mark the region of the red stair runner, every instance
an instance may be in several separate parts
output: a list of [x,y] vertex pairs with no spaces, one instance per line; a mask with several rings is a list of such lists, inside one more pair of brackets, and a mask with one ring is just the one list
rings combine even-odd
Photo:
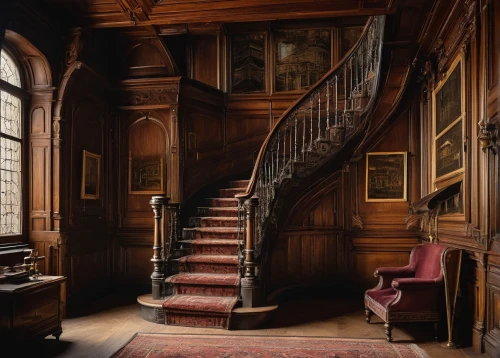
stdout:
[[189,244],[192,253],[177,260],[180,273],[166,279],[166,283],[172,284],[174,293],[163,304],[167,324],[174,325],[210,327],[228,329],[232,310],[238,302],[239,287],[238,262],[237,217],[237,201],[233,196],[244,190],[248,184],[248,180],[231,181],[228,188],[218,190],[219,197],[206,198],[207,207],[199,207],[197,211],[199,217],[190,218],[189,222],[192,227],[184,229],[182,242]]

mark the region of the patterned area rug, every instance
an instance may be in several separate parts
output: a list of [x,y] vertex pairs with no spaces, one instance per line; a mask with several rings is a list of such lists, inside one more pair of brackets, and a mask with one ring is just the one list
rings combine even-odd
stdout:
[[361,339],[339,338],[311,337],[261,336],[199,335],[175,334],[160,334],[136,333],[129,343],[111,357],[116,358],[129,357],[133,358],[174,357],[220,357],[231,358],[235,357],[286,358],[296,357],[339,358],[390,358],[394,357],[403,358],[430,358],[425,352],[414,344],[405,344],[389,343],[382,339]]

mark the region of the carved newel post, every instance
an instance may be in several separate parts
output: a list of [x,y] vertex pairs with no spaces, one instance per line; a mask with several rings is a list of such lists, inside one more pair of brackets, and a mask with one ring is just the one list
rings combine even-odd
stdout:
[[243,307],[258,307],[259,288],[258,279],[256,275],[256,269],[257,265],[255,257],[255,213],[258,202],[258,198],[253,197],[245,201],[244,206],[246,213],[246,224],[244,257],[244,276],[241,280],[241,287],[242,303]]
[[154,229],[153,256],[151,260],[153,262],[154,268],[153,272],[151,276],[152,282],[152,298],[156,300],[161,299],[164,293],[164,270],[162,250],[162,224],[161,226],[162,218],[163,206],[168,203],[169,198],[165,196],[153,196],[149,203],[153,209],[155,222]]

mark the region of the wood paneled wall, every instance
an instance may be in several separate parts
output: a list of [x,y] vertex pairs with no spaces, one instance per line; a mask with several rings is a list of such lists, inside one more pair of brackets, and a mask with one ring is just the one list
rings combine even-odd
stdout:
[[351,276],[353,264],[351,252],[352,247],[343,230],[343,220],[344,216],[343,203],[344,198],[343,177],[342,173],[335,173],[311,190],[306,190],[306,194],[296,204],[289,214],[289,218],[285,226],[272,245],[268,294],[297,285],[325,285],[337,283],[348,280]]
[[[498,264],[500,253],[499,234],[499,180],[497,143],[490,142],[491,146],[483,148],[478,140],[481,135],[481,128],[499,127],[498,113],[500,92],[498,83],[500,60],[498,45],[500,11],[497,1],[453,1],[440,4],[433,13],[427,26],[428,35],[423,37],[419,60],[425,63],[420,75],[422,97],[420,119],[421,123],[422,165],[419,175],[421,182],[421,196],[432,193],[436,187],[447,184],[434,182],[431,173],[436,163],[433,153],[433,94],[441,83],[454,60],[461,55],[465,69],[464,81],[465,85],[464,99],[466,108],[464,131],[464,152],[463,171],[453,176],[447,183],[458,180],[462,180],[461,209],[458,213],[441,212],[438,222],[437,238],[441,244],[462,248],[470,264],[463,265],[462,272],[465,302],[471,309],[472,331],[468,335],[476,352],[485,351],[492,356],[497,355],[500,344],[498,305],[496,298],[500,291],[498,287]],[[421,233],[422,239],[427,239],[427,233]]]

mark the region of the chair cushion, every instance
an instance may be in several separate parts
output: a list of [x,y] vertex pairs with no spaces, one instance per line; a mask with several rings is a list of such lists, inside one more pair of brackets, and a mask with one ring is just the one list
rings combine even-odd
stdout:
[[365,294],[373,300],[383,307],[387,309],[388,305],[394,300],[397,294],[397,291],[392,288],[386,288],[388,289],[376,290],[368,290]]

